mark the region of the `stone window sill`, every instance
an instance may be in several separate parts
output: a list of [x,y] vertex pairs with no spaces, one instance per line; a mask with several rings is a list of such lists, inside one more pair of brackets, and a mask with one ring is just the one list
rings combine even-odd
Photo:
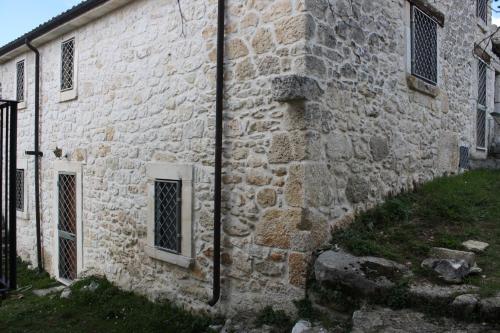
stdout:
[[164,251],[148,245],[145,246],[145,251],[147,255],[154,259],[170,263],[179,266],[183,268],[190,268],[194,263],[194,259],[190,258],[180,255]]
[[439,87],[430,84],[408,73],[407,78],[407,83],[409,88],[429,96],[435,98],[440,94],[440,90]]
[[70,89],[72,90],[62,91],[60,93],[60,98],[59,102],[64,102],[73,100],[77,99],[77,94],[76,89]]
[[16,109],[20,110],[23,110],[27,108],[27,104],[26,101],[24,101],[19,103],[18,104],[18,108]]

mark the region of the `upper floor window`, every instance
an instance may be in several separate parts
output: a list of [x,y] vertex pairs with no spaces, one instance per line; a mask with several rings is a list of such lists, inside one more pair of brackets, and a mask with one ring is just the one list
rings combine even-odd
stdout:
[[70,90],[74,88],[74,66],[75,42],[74,38],[68,40],[63,42],[61,48],[61,91]]
[[431,84],[436,85],[437,81],[437,22],[431,17],[415,6],[411,6],[411,70],[413,75]]
[[487,65],[483,61],[479,60],[478,63],[478,95],[477,104],[476,127],[476,146],[482,149],[486,148],[486,128],[487,94]]
[[487,23],[488,8],[488,4],[489,0],[477,0],[476,5],[476,13],[479,18],[485,23]]
[[16,98],[18,102],[24,102],[25,98],[25,61],[23,60],[16,63],[16,76],[17,80],[16,87]]

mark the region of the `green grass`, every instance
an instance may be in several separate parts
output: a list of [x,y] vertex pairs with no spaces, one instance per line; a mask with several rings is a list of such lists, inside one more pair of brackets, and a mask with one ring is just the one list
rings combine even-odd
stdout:
[[[38,297],[31,293],[33,289],[50,287],[58,284],[45,273],[39,274],[34,271],[28,270],[25,264],[20,263],[18,271],[20,292],[12,292],[2,303],[0,307],[0,332],[29,332],[60,333],[120,332],[131,332],[194,333],[209,332],[208,327],[210,320],[205,317],[193,315],[169,303],[158,304],[150,302],[146,298],[120,290],[104,279],[91,278],[80,281],[71,287],[72,293],[70,299],[60,299],[59,293],[44,297]],[[95,280],[100,285],[94,293],[82,288]]]
[[353,224],[346,229],[336,232],[333,236],[333,242],[340,245],[356,255],[368,255],[381,256],[409,265],[420,277],[429,275],[420,268],[420,264],[428,255],[430,248],[435,246],[462,250],[461,242],[472,239],[488,242],[490,246],[484,254],[478,255],[477,261],[485,277],[477,276],[469,278],[467,282],[481,287],[481,293],[487,295],[500,291],[500,171],[473,171],[457,176],[440,178],[424,185],[412,192],[403,194],[387,199],[385,203],[357,216]]

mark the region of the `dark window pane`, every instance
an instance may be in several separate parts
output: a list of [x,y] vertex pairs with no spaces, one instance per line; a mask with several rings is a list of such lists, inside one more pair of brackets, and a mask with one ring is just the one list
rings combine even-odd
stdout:
[[180,226],[181,216],[181,181],[163,180],[156,180],[154,189],[155,193],[155,212],[154,216],[155,228],[155,246],[172,252],[179,253],[180,251],[180,236],[181,230]]

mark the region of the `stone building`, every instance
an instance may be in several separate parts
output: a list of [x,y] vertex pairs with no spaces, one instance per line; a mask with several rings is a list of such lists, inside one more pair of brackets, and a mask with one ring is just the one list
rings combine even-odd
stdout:
[[[254,309],[271,303],[289,308],[292,300],[302,298],[312,252],[328,242],[331,229],[391,194],[441,175],[459,172],[469,158],[486,158],[492,137],[496,56],[491,52],[488,0],[226,0],[222,193],[222,298],[217,310],[230,312]],[[214,157],[217,0],[87,0],[0,49],[0,79],[2,97],[19,100],[18,167],[24,184],[18,188],[23,201],[18,208],[18,255],[36,264],[34,157],[24,153],[34,149],[35,55],[23,42],[26,38],[40,53],[40,192],[41,242],[44,269],[65,283],[87,274],[102,274],[121,287],[156,299],[167,298],[189,307],[206,309],[212,290]]]

